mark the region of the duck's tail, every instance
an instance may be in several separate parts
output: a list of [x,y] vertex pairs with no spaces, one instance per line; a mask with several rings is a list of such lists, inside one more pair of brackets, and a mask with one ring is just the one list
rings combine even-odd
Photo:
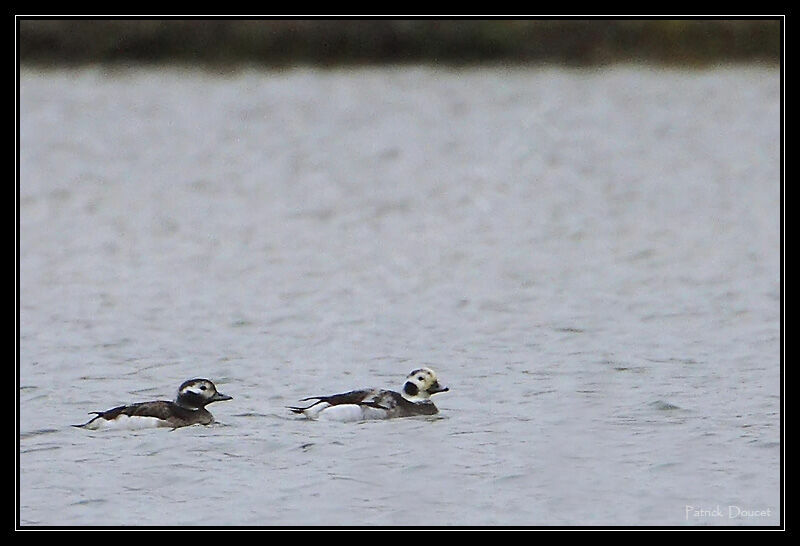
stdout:
[[321,403],[326,401],[326,397],[308,397],[300,400],[301,401],[317,400],[315,402],[305,407],[293,406],[286,406],[289,410],[296,414],[304,414],[306,410],[307,410]]
[[103,412],[89,412],[90,415],[95,415],[97,416],[91,419],[87,422],[82,424],[78,424],[72,425],[71,426],[78,428],[84,428],[88,425],[92,423],[96,420],[101,416]]

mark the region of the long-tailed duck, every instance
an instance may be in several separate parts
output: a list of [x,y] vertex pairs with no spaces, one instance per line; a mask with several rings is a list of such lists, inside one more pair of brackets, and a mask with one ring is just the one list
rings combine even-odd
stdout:
[[321,418],[342,421],[355,421],[371,419],[380,419],[437,414],[438,409],[430,398],[433,394],[449,391],[448,387],[443,387],[439,384],[435,372],[428,368],[421,368],[413,371],[407,376],[401,392],[379,389],[367,389],[355,390],[340,394],[308,397],[300,401],[317,400],[307,407],[288,407],[293,413],[302,414],[311,419]]
[[232,397],[218,392],[215,386],[210,380],[197,378],[185,381],[179,388],[174,401],[156,401],[142,402],[118,407],[102,412],[89,412],[97,415],[86,423],[72,426],[93,430],[114,428],[131,429],[162,427],[176,428],[196,424],[208,425],[214,422],[214,416],[204,407],[213,402],[233,399]]

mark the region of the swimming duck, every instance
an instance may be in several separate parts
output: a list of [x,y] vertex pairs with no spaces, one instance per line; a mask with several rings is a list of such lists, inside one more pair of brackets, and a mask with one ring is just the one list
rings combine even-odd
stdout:
[[188,380],[181,384],[174,401],[150,401],[121,406],[102,412],[89,412],[97,415],[86,423],[72,426],[94,430],[115,428],[130,429],[161,427],[175,428],[197,424],[207,425],[214,422],[214,416],[204,407],[213,402],[233,399],[232,397],[218,392],[213,382],[207,379],[198,378]]
[[448,387],[441,386],[434,371],[429,368],[418,368],[408,374],[400,392],[381,389],[363,389],[325,396],[314,396],[301,399],[300,401],[316,400],[311,405],[304,407],[288,407],[292,412],[304,415],[311,419],[330,419],[340,421],[352,421],[374,419],[380,419],[437,414],[438,409],[430,398],[433,394],[449,391]]

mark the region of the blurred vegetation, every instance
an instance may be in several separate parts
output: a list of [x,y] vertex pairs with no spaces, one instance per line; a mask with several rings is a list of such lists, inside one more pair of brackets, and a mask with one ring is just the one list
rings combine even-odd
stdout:
[[413,62],[463,64],[486,62],[529,63],[603,64],[621,61],[699,64],[739,61],[781,62],[781,23],[780,19],[732,20],[588,20],[577,19],[449,20],[361,20],[243,20],[227,19],[205,20],[108,20],[19,18],[18,47],[20,63],[53,64],[164,62],[211,64],[251,63],[273,66],[296,64],[395,63]]

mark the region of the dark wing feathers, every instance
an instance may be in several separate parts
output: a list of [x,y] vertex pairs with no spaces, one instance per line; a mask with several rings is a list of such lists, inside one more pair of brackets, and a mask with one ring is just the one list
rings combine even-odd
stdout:
[[[313,396],[302,399],[299,401],[317,400],[309,406],[303,407],[287,407],[295,413],[301,413],[321,403],[325,402],[332,406],[344,404],[351,404],[362,405],[380,409],[389,409],[385,404],[387,396],[397,394],[389,391],[370,389],[361,389],[339,394],[324,396]],[[392,406],[395,404],[393,400],[390,402]]]
[[162,420],[169,426],[177,427],[195,424],[209,424],[214,421],[213,417],[205,408],[195,409],[184,408],[171,401],[151,401],[116,407],[103,412],[90,412],[97,416],[82,425],[73,425],[77,427],[84,427],[99,419],[112,420],[122,415],[133,417],[150,417]]
[[172,402],[166,401],[154,401],[152,402],[144,402],[123,406],[119,406],[103,412],[89,412],[97,416],[83,425],[74,425],[77,426],[84,426],[100,418],[108,420],[112,420],[120,415],[148,417],[154,417],[166,420],[175,414],[176,408],[181,409]]

